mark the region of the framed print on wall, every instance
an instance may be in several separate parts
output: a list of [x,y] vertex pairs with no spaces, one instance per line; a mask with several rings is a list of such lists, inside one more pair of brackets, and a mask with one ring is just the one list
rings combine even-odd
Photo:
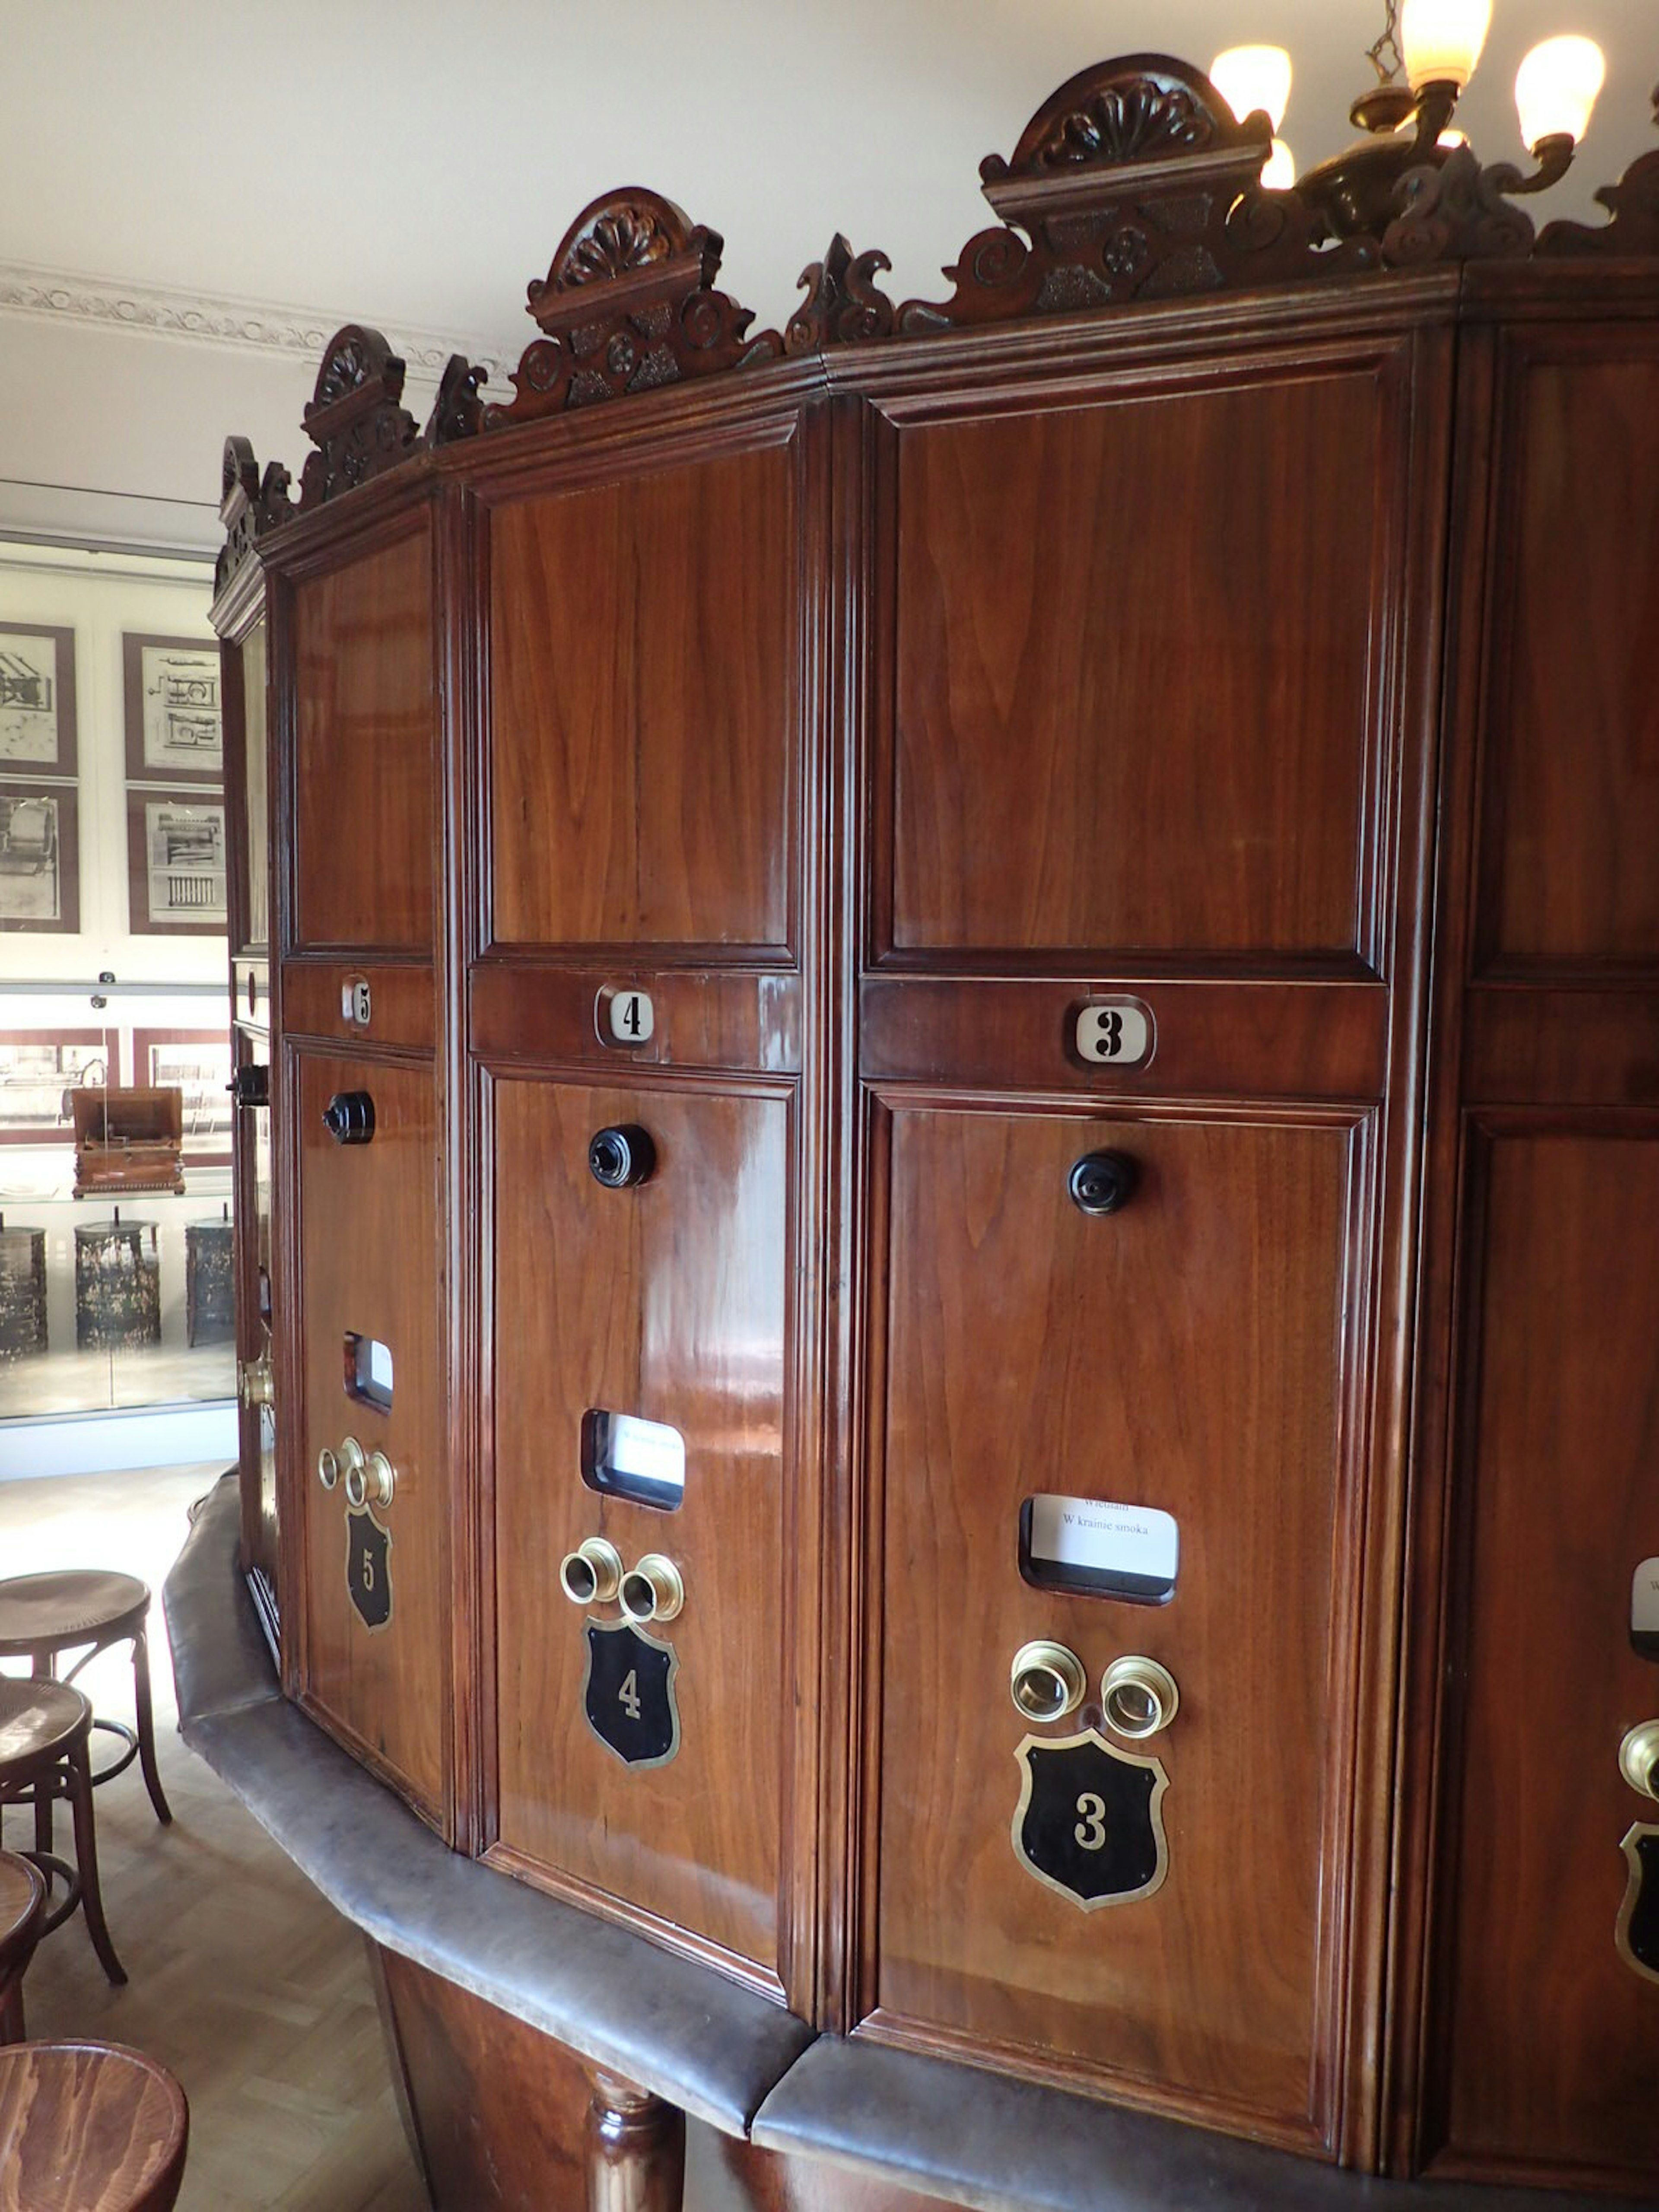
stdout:
[[77,933],[79,927],[79,863],[76,789],[73,784],[9,781],[0,781],[0,930]]
[[133,933],[190,933],[225,935],[228,930],[225,807],[222,799],[208,793],[171,793],[129,788],[127,794],[130,902],[130,928]]
[[123,639],[125,714],[126,774],[129,783],[214,783],[222,777],[220,654],[216,642],[125,633]]
[[76,702],[73,629],[28,624],[0,626],[0,775],[75,778],[76,772]]
[[182,1093],[182,1139],[184,1153],[198,1165],[229,1164],[231,1158],[232,1103],[229,1094],[232,1069],[232,1048],[228,1030],[189,1031],[137,1029],[133,1031],[134,1081],[140,1087],[173,1087]]
[[79,1087],[100,1088],[119,1080],[117,1031],[103,1030],[0,1032],[0,1146],[74,1141],[75,1133],[70,1094]]

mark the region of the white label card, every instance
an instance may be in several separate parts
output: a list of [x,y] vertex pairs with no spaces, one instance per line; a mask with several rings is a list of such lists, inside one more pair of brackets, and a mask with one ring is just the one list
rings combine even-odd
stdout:
[[653,1034],[654,1020],[653,1000],[647,993],[606,986],[601,993],[599,1034],[609,1042],[622,1046],[638,1046],[648,1042]]
[[1174,1587],[1180,1557],[1178,1526],[1175,1517],[1162,1510],[1041,1493],[1031,1499],[1030,1550],[1033,1561],[1146,1578]]
[[1139,1001],[1127,997],[1092,1002],[1078,1012],[1074,1037],[1079,1055],[1090,1064],[1128,1066],[1142,1064],[1150,1057],[1153,1042],[1153,1028],[1149,1011]]
[[1632,1584],[1631,1631],[1635,1635],[1659,1635],[1659,1556],[1644,1560],[1636,1570]]

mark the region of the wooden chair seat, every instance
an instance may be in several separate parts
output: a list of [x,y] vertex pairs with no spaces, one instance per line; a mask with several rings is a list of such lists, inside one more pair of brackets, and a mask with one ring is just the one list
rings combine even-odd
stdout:
[[0,2051],[0,2212],[172,2212],[182,2179],[188,2138],[188,2109],[182,2088],[167,2069],[137,2051],[109,2043],[24,2043]]
[[43,1875],[30,1861],[18,1854],[0,1850],[0,2045],[22,2041],[24,2033],[22,1981],[41,1931],[46,1916],[47,1886]]
[[148,1657],[147,1624],[151,1593],[138,1577],[110,1570],[50,1571],[0,1581],[0,1659],[25,1656],[37,1679],[55,1679],[61,1654],[79,1650],[82,1653],[63,1679],[70,1683],[96,1655],[116,1643],[131,1642],[137,1728],[108,1719],[94,1718],[94,1727],[118,1736],[127,1747],[122,1756],[93,1777],[94,1786],[112,1779],[138,1758],[156,1817],[165,1825],[172,1817],[161,1783],[155,1747],[152,1699]]
[[[113,1949],[104,1918],[99,1881],[88,1745],[94,1715],[82,1692],[55,1681],[0,1677],[0,1806],[29,1802],[35,1812],[36,1848],[24,1855],[49,1881],[64,1881],[65,1898],[43,1921],[40,1934],[51,1933],[80,1905],[95,1951],[111,1982],[125,1983],[127,1978]],[[55,1856],[50,1849],[50,1806],[59,1794],[70,1800],[76,1850],[74,1868]]]

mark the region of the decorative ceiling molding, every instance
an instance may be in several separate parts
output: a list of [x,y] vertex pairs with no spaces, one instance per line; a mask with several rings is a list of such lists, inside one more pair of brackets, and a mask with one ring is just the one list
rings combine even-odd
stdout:
[[[111,279],[0,260],[0,313],[86,323],[227,348],[315,358],[345,318],[337,313],[173,291]],[[399,349],[411,375],[435,382],[452,353],[459,349],[489,371],[492,381],[504,381],[502,361],[511,359],[477,340],[457,339],[432,331],[399,328]]]

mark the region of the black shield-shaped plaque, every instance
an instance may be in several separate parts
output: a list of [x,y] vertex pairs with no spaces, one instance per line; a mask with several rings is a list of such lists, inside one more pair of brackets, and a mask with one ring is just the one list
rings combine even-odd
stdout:
[[1630,1866],[1629,1881],[1616,1928],[1616,1945],[1625,1960],[1643,1977],[1659,1983],[1659,1826],[1634,1824],[1622,1840],[1622,1849]]
[[1160,1809],[1168,1779],[1160,1760],[1121,1751],[1095,1730],[1062,1740],[1026,1736],[1016,1753],[1024,1784],[1012,1826],[1015,1854],[1036,1878],[1088,1911],[1151,1895],[1162,1886],[1167,1871],[1167,1845]]
[[351,1602],[368,1629],[376,1631],[388,1626],[392,1614],[392,1588],[390,1559],[392,1537],[368,1510],[349,1510],[346,1517],[346,1582]]
[[674,1686],[678,1662],[673,1646],[648,1637],[631,1624],[610,1624],[590,1620],[586,1627],[589,1658],[584,1688],[585,1711],[590,1728],[613,1753],[630,1766],[660,1766],[673,1759],[679,1746],[679,1719]]

